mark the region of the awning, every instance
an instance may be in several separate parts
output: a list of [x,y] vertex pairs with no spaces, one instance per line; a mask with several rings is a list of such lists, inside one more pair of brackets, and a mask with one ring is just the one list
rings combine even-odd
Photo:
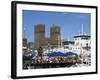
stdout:
[[65,56],[65,54],[61,52],[52,52],[47,54],[49,55],[47,56]]

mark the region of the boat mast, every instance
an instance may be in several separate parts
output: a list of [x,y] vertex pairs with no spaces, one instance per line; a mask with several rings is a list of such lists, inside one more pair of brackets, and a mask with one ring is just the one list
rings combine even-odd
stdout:
[[83,35],[84,34],[83,29],[83,23],[81,26],[81,34]]
[[26,30],[24,26],[23,29],[23,37],[26,38]]
[[58,48],[60,48],[60,35],[58,35]]
[[61,47],[62,49],[62,44],[63,36],[62,38],[63,35],[61,31]]

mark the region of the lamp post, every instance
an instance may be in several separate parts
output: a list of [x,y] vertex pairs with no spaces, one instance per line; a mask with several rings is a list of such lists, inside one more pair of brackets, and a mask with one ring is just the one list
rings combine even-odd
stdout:
[[38,49],[38,55],[40,58],[40,62],[42,62],[43,50],[42,46],[41,48],[40,46]]

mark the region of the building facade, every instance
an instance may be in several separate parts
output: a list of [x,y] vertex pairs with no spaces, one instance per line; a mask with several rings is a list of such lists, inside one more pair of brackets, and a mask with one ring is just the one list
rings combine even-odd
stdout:
[[33,49],[34,47],[34,43],[32,42],[28,42],[28,47],[29,49]]
[[45,39],[46,41],[45,36],[45,24],[38,24],[34,26],[34,48],[37,49],[37,48],[45,46],[46,44]]
[[57,25],[53,24],[51,28],[50,29],[50,45],[53,47],[60,47],[61,45],[61,38],[60,27]]
[[27,46],[28,48],[27,43],[27,38],[23,38],[22,41],[23,42],[22,46],[23,54],[26,54],[27,52]]

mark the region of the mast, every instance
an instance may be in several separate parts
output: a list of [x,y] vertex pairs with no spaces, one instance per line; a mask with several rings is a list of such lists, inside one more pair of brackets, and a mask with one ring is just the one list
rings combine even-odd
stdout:
[[58,48],[60,48],[60,35],[58,35]]
[[84,34],[83,29],[83,23],[81,26],[81,34],[83,35]]
[[26,30],[27,29],[23,28],[24,32],[24,38],[26,38]]
[[61,48],[62,46],[63,35],[61,31],[61,33]]

